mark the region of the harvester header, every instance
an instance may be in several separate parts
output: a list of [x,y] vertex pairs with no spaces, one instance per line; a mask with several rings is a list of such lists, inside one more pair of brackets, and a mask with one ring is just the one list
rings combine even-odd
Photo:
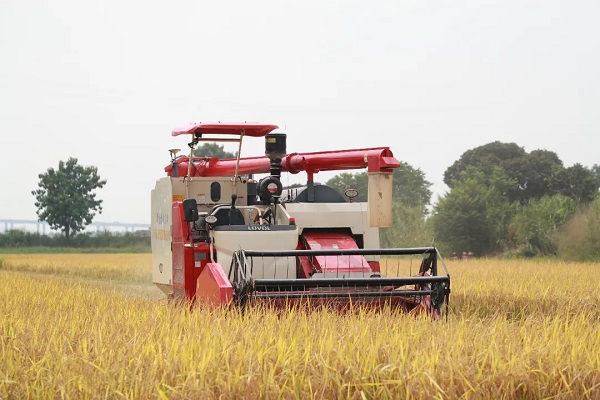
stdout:
[[[411,312],[423,312],[439,316],[450,295],[450,274],[439,274],[438,265],[446,269],[437,248],[430,247],[382,249],[379,243],[379,228],[392,226],[392,172],[401,165],[388,147],[379,147],[305,153],[287,153],[286,133],[276,132],[278,125],[253,123],[217,123],[193,124],[173,130],[172,136],[190,135],[190,154],[177,156],[178,150],[171,150],[171,161],[165,168],[166,176],[158,179],[152,193],[153,282],[170,297],[195,303],[243,306],[260,303],[283,306],[301,303],[328,304],[345,307],[352,305],[389,305]],[[332,188],[315,182],[314,175],[322,171],[366,170],[368,178],[368,201],[354,202],[357,191],[351,187],[343,195]],[[194,157],[194,150],[200,141],[239,142],[237,158]],[[240,157],[243,140],[246,136],[252,138],[265,137],[265,156]],[[282,188],[281,173],[306,173],[306,186],[294,188]]]

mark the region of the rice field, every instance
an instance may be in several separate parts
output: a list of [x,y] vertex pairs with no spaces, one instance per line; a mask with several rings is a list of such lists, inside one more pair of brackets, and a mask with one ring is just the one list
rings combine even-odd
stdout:
[[41,255],[0,255],[0,399],[461,399],[600,399],[600,264],[583,264],[548,261],[485,260],[446,261],[452,277],[449,318],[437,321],[387,311],[378,313],[361,310],[351,314],[339,315],[327,310],[277,312],[261,309],[245,312],[187,308],[168,302],[150,282],[150,254]]

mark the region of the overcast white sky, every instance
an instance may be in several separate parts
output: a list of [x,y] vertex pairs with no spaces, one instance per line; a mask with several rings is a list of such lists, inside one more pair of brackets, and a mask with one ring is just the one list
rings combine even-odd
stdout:
[[[150,223],[150,192],[169,160],[167,148],[186,148],[187,138],[169,136],[174,127],[200,121],[254,121],[279,124],[288,137],[288,152],[299,152],[389,146],[398,159],[422,170],[433,185],[434,200],[447,191],[442,173],[467,150],[496,140],[516,143],[527,151],[542,149],[555,151],[567,167],[577,162],[589,167],[600,162],[600,2],[596,0],[410,1],[149,1],[1,0],[0,9],[0,218],[37,219],[32,190],[37,187],[38,174],[73,156],[83,165],[94,165],[108,182],[98,193],[105,210],[94,220]],[[242,156],[264,155],[264,140],[248,138]],[[284,184],[298,182],[300,176],[284,177]],[[321,174],[315,179],[322,182],[332,176]]]

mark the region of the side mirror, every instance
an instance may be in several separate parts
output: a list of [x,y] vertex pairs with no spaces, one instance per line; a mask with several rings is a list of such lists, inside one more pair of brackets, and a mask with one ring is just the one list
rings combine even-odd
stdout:
[[184,218],[186,222],[193,222],[198,220],[199,218],[197,204],[196,200],[194,198],[184,199],[183,202]]

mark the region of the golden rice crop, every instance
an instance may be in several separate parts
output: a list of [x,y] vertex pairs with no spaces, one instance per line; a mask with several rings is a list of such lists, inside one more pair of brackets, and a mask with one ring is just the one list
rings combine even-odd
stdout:
[[134,254],[12,254],[0,255],[3,260],[2,269],[7,270],[61,275],[81,278],[111,280],[134,282],[151,282],[151,254],[141,253]]
[[[311,399],[315,398],[384,399],[388,398],[443,399],[600,399],[600,264],[522,261],[475,260],[447,262],[453,279],[449,319],[437,321],[386,311],[377,313],[361,310],[351,314],[338,314],[321,308],[311,313],[294,310],[279,314],[262,308],[242,312],[182,307],[166,301],[141,296],[121,287],[112,288],[85,280],[62,279],[61,273],[70,274],[78,265],[54,260],[69,267],[50,274],[18,271],[16,259],[23,256],[5,256],[0,288],[0,398],[31,398],[224,399]],[[88,255],[80,267],[94,279],[100,279],[90,264],[111,266],[102,255]],[[149,264],[132,268],[149,269]],[[132,255],[127,262],[138,263]]]

